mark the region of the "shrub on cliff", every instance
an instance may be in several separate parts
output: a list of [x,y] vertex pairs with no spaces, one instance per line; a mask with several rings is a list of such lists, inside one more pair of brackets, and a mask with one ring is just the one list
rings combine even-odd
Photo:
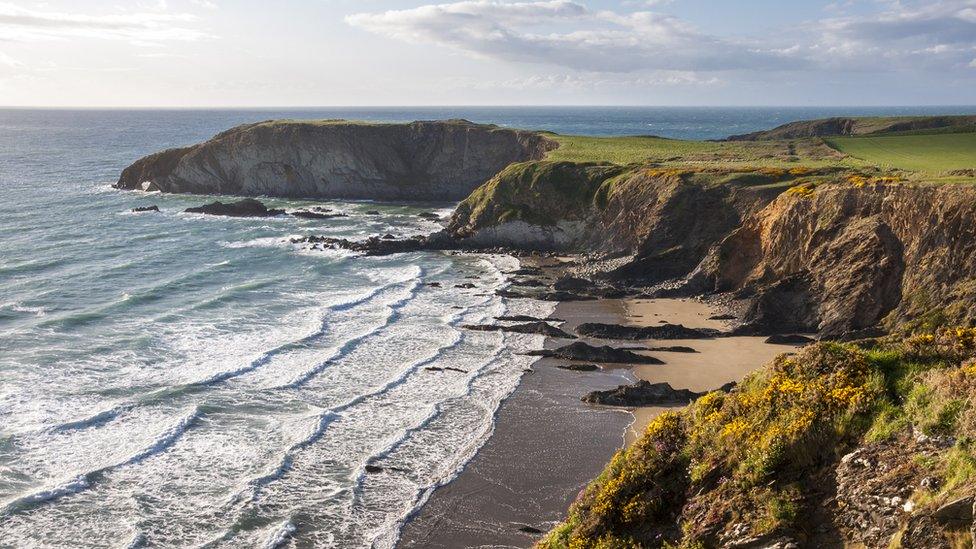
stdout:
[[[711,393],[682,411],[664,414],[650,424],[640,441],[617,454],[601,476],[590,485],[572,507],[568,519],[541,542],[542,547],[660,547],[672,544],[688,547],[725,545],[754,538],[784,537],[806,543],[819,530],[844,531],[824,510],[833,499],[842,500],[844,495],[830,494],[830,480],[842,457],[855,448],[916,436],[915,432],[944,441],[925,463],[924,474],[937,479],[929,489],[913,493],[911,503],[921,512],[962,493],[971,495],[976,476],[973,442],[976,435],[976,367],[967,362],[976,351],[976,330],[963,328],[894,341],[874,342],[868,349],[850,344],[819,343],[793,356],[783,355],[755,373],[731,394]],[[891,467],[918,468],[916,463],[895,463]]]

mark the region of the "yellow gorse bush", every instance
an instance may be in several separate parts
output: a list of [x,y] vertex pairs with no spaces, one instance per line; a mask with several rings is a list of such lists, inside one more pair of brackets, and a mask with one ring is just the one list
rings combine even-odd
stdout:
[[879,185],[895,183],[903,181],[905,180],[900,177],[889,176],[873,177],[856,174],[846,176],[846,180],[852,185],[857,188],[861,188],[870,185]]
[[800,183],[787,189],[786,194],[799,196],[802,197],[809,197],[813,195],[815,190],[815,185],[810,183]]

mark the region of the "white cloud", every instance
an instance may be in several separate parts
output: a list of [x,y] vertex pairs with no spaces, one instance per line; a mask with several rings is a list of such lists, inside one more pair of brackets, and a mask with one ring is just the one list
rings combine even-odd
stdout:
[[649,74],[637,76],[601,73],[533,75],[502,80],[464,77],[449,77],[442,79],[437,87],[442,88],[476,90],[560,90],[595,91],[611,89],[620,90],[624,88],[635,89],[657,88],[669,86],[715,86],[724,83],[715,76],[703,77],[696,73],[681,71],[655,71]]
[[2,52],[0,52],[0,65],[16,68],[23,66],[21,62]]
[[[883,2],[878,13],[853,17],[835,17],[806,23],[777,36],[752,39],[712,36],[675,17],[652,11],[595,11],[575,0],[544,0],[511,2],[496,0],[464,0],[407,9],[355,14],[345,18],[348,24],[382,36],[413,43],[432,43],[479,57],[514,62],[538,63],[584,71],[619,72],[656,71],[682,71],[694,73],[734,70],[788,71],[817,69],[875,71],[945,69],[967,66],[976,43],[976,0],[942,0],[934,2]],[[663,2],[645,0],[644,5]]]
[[942,0],[934,2],[892,2],[887,9],[875,14],[828,19],[821,22],[820,34],[810,48],[826,55],[824,62],[827,66],[849,65],[855,68],[878,70],[891,69],[947,69],[965,65],[976,42],[976,0]]
[[137,12],[124,12],[94,15],[90,14],[48,11],[25,8],[8,2],[0,2],[0,32],[7,40],[31,41],[73,38],[94,38],[111,40],[148,41],[190,41],[208,38],[208,33],[189,27],[197,19],[193,14],[169,13],[165,11],[165,4],[156,4],[155,11]]
[[416,8],[375,13],[361,13],[347,16],[346,23],[374,33],[409,42],[434,43],[482,57],[520,62],[541,63],[588,71],[623,72],[648,70],[710,71],[749,68],[783,68],[796,65],[799,61],[767,49],[759,43],[749,43],[707,35],[682,21],[670,16],[648,11],[625,13],[609,11],[592,11],[582,4],[568,0],[533,1],[506,3],[495,0],[467,0],[452,3],[420,6]]

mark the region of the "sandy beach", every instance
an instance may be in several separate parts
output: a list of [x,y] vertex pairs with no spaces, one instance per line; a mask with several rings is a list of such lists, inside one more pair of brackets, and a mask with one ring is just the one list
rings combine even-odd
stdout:
[[[606,463],[623,444],[623,434],[633,419],[625,410],[590,406],[580,401],[580,396],[591,391],[608,389],[631,381],[624,370],[581,372],[558,369],[559,360],[541,359],[535,363],[516,391],[498,410],[495,430],[491,438],[454,481],[437,490],[421,510],[403,529],[399,547],[425,548],[490,547],[529,547],[545,531],[562,519],[567,508],[586,484],[603,469]],[[570,304],[559,304],[552,316],[567,320],[566,327],[593,320],[584,309],[579,311]],[[601,320],[612,321],[619,314],[613,309],[605,308],[600,311]],[[548,340],[546,347],[564,345],[566,340]]]
[[[599,473],[617,450],[634,441],[649,421],[667,407],[617,408],[582,403],[579,398],[590,391],[604,390],[643,379],[698,391],[712,390],[728,382],[738,380],[779,353],[793,350],[789,346],[765,344],[762,337],[732,337],[710,339],[654,341],[619,341],[581,338],[593,344],[621,346],[689,346],[695,353],[647,352],[665,361],[664,365],[604,365],[601,370],[590,372],[567,371],[557,367],[567,362],[549,358],[538,360],[512,396],[498,409],[495,433],[455,480],[434,492],[428,502],[403,529],[399,547],[528,547],[561,519],[582,488]],[[571,334],[579,323],[594,322],[649,326],[666,322],[699,328],[729,329],[727,321],[707,320],[718,312],[711,305],[691,299],[605,299],[560,303],[552,316],[566,321],[560,326]],[[566,345],[566,340],[547,340],[546,347]]]
[[[796,346],[767,344],[764,336],[738,336],[710,339],[657,341],[644,339],[638,342],[648,347],[663,346],[686,346],[695,349],[696,353],[659,352],[647,353],[665,361],[664,365],[637,365],[628,367],[636,378],[654,382],[666,382],[676,389],[688,389],[699,392],[716,389],[731,381],[739,381],[752,371],[781,353],[794,351]],[[638,300],[604,300],[603,306],[617,307],[623,323],[638,326],[650,326],[665,322],[699,328],[729,329],[729,321],[708,319],[717,312],[710,304],[692,299]],[[645,407],[633,409],[635,420],[626,432],[627,444],[634,441],[652,419],[668,407]]]

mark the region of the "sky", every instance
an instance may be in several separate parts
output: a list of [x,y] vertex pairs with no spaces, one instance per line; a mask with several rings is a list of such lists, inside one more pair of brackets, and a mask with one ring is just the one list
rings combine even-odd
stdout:
[[242,107],[432,105],[780,105],[801,106],[976,105],[976,0],[849,0],[845,1],[741,0],[445,0],[441,2],[394,0],[65,0],[32,1],[0,0],[0,106],[154,107]]

